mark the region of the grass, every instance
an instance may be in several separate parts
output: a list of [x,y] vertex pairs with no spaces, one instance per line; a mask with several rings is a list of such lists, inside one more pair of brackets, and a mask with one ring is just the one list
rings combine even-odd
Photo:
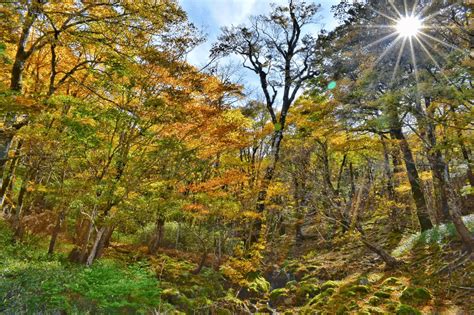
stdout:
[[0,313],[14,314],[33,313],[57,313],[61,312],[105,314],[116,313],[147,313],[160,307],[161,301],[160,297],[161,291],[158,280],[146,263],[138,262],[128,266],[116,261],[104,259],[96,263],[90,268],[69,263],[64,255],[60,254],[48,257],[38,238],[28,238],[19,246],[13,242],[11,232],[5,224],[0,221],[0,254],[2,258],[0,262]]
[[[429,230],[410,235],[400,242],[399,246],[394,250],[393,249],[392,255],[395,257],[400,257],[409,252],[417,244],[439,244],[443,243],[447,239],[456,237],[456,231],[454,225],[451,223],[436,226]],[[464,222],[470,231],[474,231],[474,214],[463,217]]]

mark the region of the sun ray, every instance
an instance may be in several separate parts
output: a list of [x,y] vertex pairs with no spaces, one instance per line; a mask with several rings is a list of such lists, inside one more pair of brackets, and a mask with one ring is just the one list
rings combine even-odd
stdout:
[[417,39],[421,41],[426,45],[433,51],[434,51],[442,58],[446,61],[448,60],[440,50],[438,49],[427,40],[424,37],[420,36]]
[[419,16],[420,15],[416,14],[416,7],[418,6],[419,0],[415,0],[413,5],[411,15],[413,16],[417,15],[415,16]]
[[466,51],[461,49],[458,47],[448,43],[442,41],[424,32],[420,31],[419,34],[427,37],[441,44],[456,50],[463,53],[464,54],[466,54]]
[[[423,16],[423,21],[428,21],[437,16],[443,13],[442,11],[446,10],[454,6],[456,4],[452,4],[450,5],[445,7],[427,16]],[[420,14],[421,15],[429,6],[426,6]]]
[[391,25],[354,25],[354,27],[359,28],[369,28],[369,29],[373,28],[378,29],[376,28],[385,29],[393,29],[393,26]]
[[422,49],[431,60],[434,64],[440,71],[440,72],[442,75],[446,80],[446,81],[454,86],[456,86],[446,75],[443,71],[442,67],[439,64],[426,47],[421,41],[420,39],[416,38],[415,38],[418,42],[420,45],[420,46]]
[[418,87],[419,79],[418,70],[417,66],[415,53],[413,43],[413,41],[411,37],[408,38],[410,47],[412,63],[413,63],[413,67],[416,81],[417,89],[418,92]]
[[363,49],[367,49],[383,41],[398,35],[396,32],[393,32],[389,34],[369,44],[361,48]]
[[408,1],[404,0],[404,4],[405,16],[409,16],[408,7],[407,2]]
[[389,1],[389,3],[394,10],[399,16],[400,17],[402,17],[402,14],[401,13],[397,8],[392,1]]
[[401,59],[402,56],[404,51],[407,39],[408,38],[404,37],[398,54],[397,59],[394,70],[392,75],[391,82],[392,84],[395,80],[396,74],[397,74]]
[[390,51],[402,37],[400,36],[398,36],[390,45],[386,47],[380,56],[375,60],[374,65],[374,66],[378,64],[389,51],[390,53]]
[[386,14],[375,9],[371,7],[369,7],[369,9],[382,16],[395,22],[399,21],[397,19]]

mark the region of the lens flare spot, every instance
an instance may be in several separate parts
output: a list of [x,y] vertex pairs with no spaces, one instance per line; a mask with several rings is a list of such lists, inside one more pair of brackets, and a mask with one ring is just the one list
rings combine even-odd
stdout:
[[328,85],[328,87],[327,85],[328,90],[332,90],[336,88],[337,87],[337,83],[335,81],[331,81]]

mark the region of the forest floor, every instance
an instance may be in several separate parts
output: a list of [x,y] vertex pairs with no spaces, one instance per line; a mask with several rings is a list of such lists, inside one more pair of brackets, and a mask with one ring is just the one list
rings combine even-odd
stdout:
[[291,249],[271,266],[274,275],[267,277],[272,287],[244,296],[236,294],[220,271],[207,265],[198,275],[193,274],[199,256],[172,249],[161,250],[157,255],[148,255],[145,247],[132,244],[113,243],[102,259],[89,268],[68,263],[66,256],[72,246],[63,240],[53,256],[46,256],[47,238],[28,236],[21,245],[12,243],[11,232],[4,222],[0,226],[0,313],[10,314],[27,313],[56,314],[60,311],[73,314],[96,313],[110,314],[121,313],[133,314],[138,313],[237,314],[254,313],[315,314],[473,314],[474,263],[472,257],[461,254],[461,246],[449,229],[434,231],[402,240],[394,233],[379,233],[372,239],[397,256],[404,264],[395,270],[387,270],[381,260],[356,240],[358,236],[348,233],[336,238],[330,244],[308,240]]

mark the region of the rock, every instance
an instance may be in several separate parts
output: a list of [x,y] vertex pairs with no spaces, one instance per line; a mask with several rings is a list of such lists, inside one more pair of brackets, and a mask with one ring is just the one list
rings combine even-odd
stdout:
[[330,281],[327,281],[321,285],[321,291],[325,291],[330,288],[335,288],[339,286],[339,284],[337,282],[329,280]]
[[390,298],[391,294],[387,292],[382,291],[378,291],[374,293],[374,297],[375,296],[382,299],[386,299]]
[[402,284],[400,280],[398,278],[394,277],[390,277],[386,279],[383,282],[384,285],[395,286],[400,285]]
[[421,315],[422,313],[416,309],[408,305],[402,304],[400,304],[397,309],[396,311],[396,315]]
[[375,307],[369,307],[368,310],[371,315],[377,314],[375,315],[381,315],[385,314],[383,310],[379,308]]
[[295,301],[297,305],[303,305],[307,300],[312,298],[314,297],[321,291],[318,285],[304,281],[299,284],[299,286],[295,290],[294,296],[295,294],[296,301]]
[[400,300],[403,304],[416,305],[426,304],[432,298],[431,294],[427,289],[423,288],[421,288],[407,287],[402,293],[400,297]]
[[275,306],[279,306],[285,304],[288,297],[288,289],[284,288],[279,288],[271,291],[269,296],[270,304],[272,307]]
[[370,292],[370,289],[365,285],[352,285],[349,290],[357,293],[366,294]]
[[377,306],[381,304],[382,304],[382,300],[378,297],[374,296],[372,296],[368,301],[369,304],[373,306]]

